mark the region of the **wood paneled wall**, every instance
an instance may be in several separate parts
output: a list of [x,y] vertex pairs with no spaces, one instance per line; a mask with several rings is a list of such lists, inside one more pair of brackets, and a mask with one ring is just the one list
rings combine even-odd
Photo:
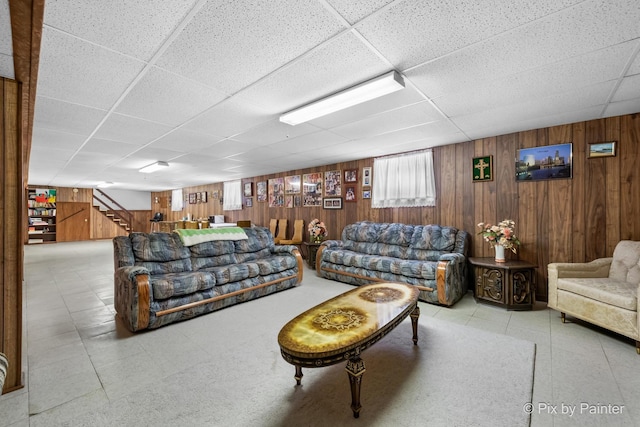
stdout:
[[[640,114],[629,115],[527,131],[434,148],[434,161],[436,168],[437,206],[430,208],[371,209],[370,199],[362,199],[362,168],[372,166],[373,158],[265,176],[258,176],[242,181],[254,183],[253,207],[246,207],[239,211],[223,212],[220,202],[211,198],[211,193],[222,190],[222,183],[183,189],[185,195],[192,192],[208,192],[208,202],[199,204],[187,204],[182,212],[171,212],[168,203],[171,192],[152,193],[152,210],[162,212],[168,220],[180,219],[189,212],[195,218],[224,213],[226,221],[251,220],[254,224],[267,226],[271,218],[289,218],[289,237],[293,232],[293,220],[301,218],[307,223],[317,217],[327,224],[330,238],[339,238],[344,225],[360,220],[414,224],[436,224],[456,226],[473,234],[471,252],[473,256],[493,256],[493,250],[476,234],[478,222],[496,222],[507,218],[516,220],[516,234],[523,243],[517,254],[507,255],[537,264],[537,299],[547,299],[546,265],[551,262],[583,262],[611,255],[617,242],[623,239],[640,240]],[[358,199],[356,203],[343,202],[343,210],[327,210],[318,207],[269,208],[267,203],[257,203],[255,195],[255,183],[271,178],[315,172],[355,168],[359,169]],[[515,159],[520,148],[560,144],[571,142],[573,149],[573,179],[530,182],[515,182]],[[474,183],[472,179],[472,157],[493,155],[494,181]],[[604,158],[587,158],[588,143],[617,140],[617,156]]]

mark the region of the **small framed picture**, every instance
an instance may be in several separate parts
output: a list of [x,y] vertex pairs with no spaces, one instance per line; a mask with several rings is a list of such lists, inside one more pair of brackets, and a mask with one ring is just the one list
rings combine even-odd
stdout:
[[608,141],[610,142],[589,143],[588,158],[611,157],[616,155],[616,141]]
[[253,183],[251,182],[248,182],[244,183],[244,196],[247,197],[252,197],[253,195]]
[[357,201],[356,194],[356,186],[352,185],[348,185],[347,187],[346,185],[345,197],[345,201],[348,202],[355,202]]
[[342,209],[342,198],[324,198],[323,201],[323,208],[326,209]]
[[372,172],[372,168],[370,167],[364,167],[363,170],[362,183],[363,187],[367,187],[371,186]]
[[196,195],[196,193],[189,193],[189,204],[196,204],[197,200]]
[[344,171],[344,182],[347,183],[356,183],[357,181],[357,169],[349,169]]
[[472,161],[472,172],[473,182],[493,181],[493,156],[489,155],[488,156],[474,157]]
[[256,189],[257,187],[257,201],[260,202],[266,202],[267,200],[267,182],[265,181],[260,181],[262,182],[257,182]]
[[203,192],[201,192],[201,197],[202,203],[207,203],[208,199],[207,198],[208,193],[205,191]]
[[371,199],[371,190],[363,190],[363,199]]
[[245,197],[245,206],[248,207],[252,207],[253,204],[252,199],[251,197],[247,197],[246,199]]

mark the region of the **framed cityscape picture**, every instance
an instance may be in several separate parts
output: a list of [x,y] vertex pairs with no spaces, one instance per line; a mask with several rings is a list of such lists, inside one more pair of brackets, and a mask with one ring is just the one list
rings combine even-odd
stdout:
[[568,179],[572,178],[572,143],[565,143],[556,145],[542,146],[517,150],[517,155],[515,168],[516,176],[516,181],[531,181],[561,179]]

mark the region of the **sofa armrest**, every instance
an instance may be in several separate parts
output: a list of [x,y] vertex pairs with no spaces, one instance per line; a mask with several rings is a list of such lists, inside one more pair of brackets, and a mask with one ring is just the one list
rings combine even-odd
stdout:
[[608,277],[610,268],[613,258],[610,257],[597,259],[586,263],[552,263],[548,264],[548,307],[557,309],[557,281],[561,278],[604,278]]
[[271,247],[271,252],[275,254],[290,254],[296,257],[297,267],[297,282],[301,284],[303,277],[303,262],[302,257],[298,248],[294,245],[275,245]]
[[338,249],[342,248],[344,244],[345,243],[341,240],[326,240],[322,242],[322,246],[326,247],[324,248]]
[[149,279],[149,272],[146,268],[138,266],[127,266],[116,269],[114,275],[114,304],[116,311],[128,329],[133,332],[147,328],[149,324],[150,310],[150,305],[152,294]]
[[439,257],[438,261],[447,261],[453,264],[462,264],[466,263],[467,259],[463,254],[457,253],[445,253]]

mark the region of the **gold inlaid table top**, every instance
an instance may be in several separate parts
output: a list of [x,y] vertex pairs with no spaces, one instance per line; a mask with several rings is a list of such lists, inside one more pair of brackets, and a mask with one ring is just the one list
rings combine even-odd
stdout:
[[391,330],[411,313],[417,305],[419,290],[411,285],[396,283],[377,283],[358,287],[324,302],[300,314],[285,325],[279,333],[278,340],[283,357],[290,363],[303,366],[324,366],[347,359],[375,342]]

